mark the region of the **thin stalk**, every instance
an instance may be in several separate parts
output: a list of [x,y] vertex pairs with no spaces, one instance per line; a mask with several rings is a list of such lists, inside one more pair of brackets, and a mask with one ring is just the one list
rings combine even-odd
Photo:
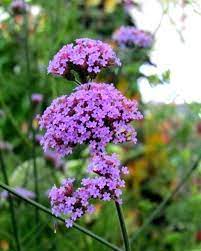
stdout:
[[178,192],[183,186],[190,177],[192,174],[196,169],[199,165],[199,163],[201,160],[201,155],[200,155],[192,166],[184,176],[180,182],[174,190],[167,196],[153,212],[144,223],[140,229],[131,237],[130,241],[131,243],[136,240],[141,233],[149,226],[156,217],[157,216],[162,212],[168,203]]
[[[31,248],[32,246],[35,241],[36,236],[40,236],[44,230],[46,226],[45,225],[43,226],[41,228],[41,226],[37,228],[38,229],[34,232],[32,232],[32,234],[31,238],[28,239],[24,245],[23,245],[26,250],[30,250],[30,246]],[[37,250],[41,250],[40,245],[39,247],[38,245]]]
[[126,227],[123,214],[120,204],[117,202],[115,202],[115,204],[118,216],[121,229],[123,239],[125,248],[125,251],[131,251],[130,246],[129,240]]
[[118,84],[119,82],[122,71],[122,67],[121,65],[118,69],[116,75],[115,73],[114,83]]
[[[19,194],[10,187],[7,185],[1,182],[0,183],[0,187],[4,189],[10,193],[14,195],[25,202],[33,206],[33,207],[37,207],[40,211],[42,211],[51,216],[65,223],[65,218],[61,217],[58,217],[52,214],[51,210],[40,204],[34,201]],[[83,233],[98,241],[99,242],[115,251],[122,251],[122,249],[121,249],[116,246],[112,244],[106,240],[81,226],[77,224],[74,224],[73,228],[74,228]]]
[[[30,85],[32,81],[31,74],[31,63],[30,56],[29,37],[29,19],[28,14],[26,11],[24,14],[24,44],[25,54],[26,66],[27,84]],[[36,198],[36,202],[39,202],[39,197],[38,178],[38,173],[36,161],[36,151],[35,132],[36,134],[35,129],[32,124],[33,118],[33,116],[31,116],[31,120],[30,127],[32,131],[32,142],[33,140],[32,149],[32,153],[33,167],[34,183],[34,187]],[[38,226],[39,222],[39,212],[38,208],[35,208],[35,225]],[[27,90],[27,97],[28,95],[30,106],[31,104],[31,98],[28,91],[29,89],[28,87]],[[36,241],[36,245],[38,245],[39,238],[37,235]]]
[[[11,219],[13,231],[15,239],[16,249],[18,251],[22,251],[20,243],[18,227],[17,224],[15,211],[13,201],[10,195],[11,194],[8,194],[9,208],[11,216]],[[0,161],[3,177],[6,184],[7,185],[9,185],[9,182],[4,161],[1,151],[0,152]]]
[[[47,224],[45,224],[39,223],[39,226],[35,226],[22,238],[21,242],[23,245],[24,246],[26,245],[24,244],[32,240],[32,237],[36,235],[35,234],[40,234],[40,230],[41,231],[45,228]],[[39,233],[38,232],[39,230]]]
[[[32,125],[33,144],[32,152],[33,166],[34,183],[35,198],[37,203],[38,201],[39,203],[39,196],[38,179],[38,173],[36,161],[36,149],[35,134],[35,130]],[[39,223],[39,212],[38,208],[35,208],[35,223],[37,227]],[[39,238],[36,238],[36,242],[38,239]]]

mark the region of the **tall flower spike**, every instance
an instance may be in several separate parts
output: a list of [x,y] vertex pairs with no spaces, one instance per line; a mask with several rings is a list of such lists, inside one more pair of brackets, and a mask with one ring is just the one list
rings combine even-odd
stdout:
[[135,46],[145,48],[147,48],[151,46],[153,42],[153,38],[151,34],[147,32],[143,31],[131,26],[121,26],[113,35],[113,40],[118,43],[119,46],[124,47],[131,47]]
[[120,66],[121,64],[115,53],[109,45],[99,40],[95,40],[86,38],[76,39],[75,44],[68,44],[62,47],[57,53],[54,57],[49,63],[48,69],[48,73],[61,76],[73,81],[72,70],[77,72],[81,80],[82,81],[86,81],[87,77],[93,78],[104,68],[117,65]]
[[138,120],[142,118],[141,114],[138,110],[137,102],[129,100],[122,95],[112,84],[98,83],[87,83],[80,86],[69,96],[62,96],[53,101],[51,105],[46,109],[44,113],[39,119],[39,124],[41,128],[45,129],[45,134],[41,141],[45,151],[48,149],[54,149],[54,151],[62,156],[70,154],[75,146],[82,144],[89,144],[91,154],[102,152],[105,152],[105,148],[108,143],[121,143],[129,141],[136,143],[136,132],[130,122],[134,120]]

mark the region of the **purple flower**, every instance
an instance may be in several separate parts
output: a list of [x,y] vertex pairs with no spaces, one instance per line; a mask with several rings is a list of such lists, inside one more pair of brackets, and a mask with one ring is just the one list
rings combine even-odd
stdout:
[[138,6],[138,4],[133,0],[122,0],[122,3],[124,7],[126,12],[128,12],[133,8],[136,6],[137,8]]
[[43,100],[43,95],[38,93],[33,93],[31,96],[31,100],[34,105],[36,105],[40,104]]
[[51,190],[49,194],[49,197],[51,201],[52,211],[56,216],[58,216],[62,214],[66,215],[68,218],[66,221],[66,225],[67,227],[71,227],[74,221],[80,218],[86,212],[90,212],[92,211],[92,207],[89,203],[90,194],[89,193],[86,189],[82,187],[77,189],[78,190],[74,190],[73,185],[73,181],[72,179],[68,179],[63,182],[61,187],[58,188],[54,186]]
[[12,11],[13,11],[13,13],[17,14],[21,14],[27,11],[28,7],[28,4],[23,0],[13,0],[10,6]]
[[52,148],[58,154],[62,156],[70,154],[74,148],[76,146],[80,144],[89,144],[91,154],[102,152],[105,152],[105,148],[108,143],[116,143],[114,144],[130,141],[136,143],[136,133],[134,128],[130,125],[130,121],[142,119],[142,115],[138,110],[137,102],[129,100],[122,95],[112,84],[96,83],[87,83],[80,86],[69,96],[63,96],[56,99],[52,103],[45,111],[43,115],[39,119],[39,124],[41,128],[45,129],[45,133],[41,141],[41,143],[45,151]]
[[[138,105],[136,101],[129,100],[125,97],[111,84],[99,83],[92,82],[83,84],[75,89],[71,95],[60,97],[54,100],[50,106],[44,111],[43,115],[38,117],[40,128],[44,129],[45,133],[40,142],[45,151],[53,150],[56,156],[64,156],[70,154],[76,146],[84,144],[89,145],[91,157],[90,163],[88,167],[88,172],[92,175],[88,178],[83,178],[79,188],[74,188],[74,179],[67,179],[63,181],[60,187],[54,186],[49,193],[49,197],[51,202],[52,212],[55,216],[65,215],[67,228],[72,227],[74,222],[86,214],[94,212],[94,207],[91,203],[91,200],[98,199],[104,201],[108,201],[113,200],[121,204],[122,189],[125,185],[125,181],[121,177],[128,173],[128,169],[122,166],[116,155],[108,155],[106,152],[106,147],[108,143],[121,143],[129,141],[136,143],[136,132],[130,123],[134,120],[142,119],[142,115],[138,110]],[[70,80],[75,80],[74,72],[78,73],[80,80],[86,80],[94,77],[104,68],[114,65],[120,65],[120,61],[110,46],[98,40],[86,39],[77,39],[75,44],[67,44],[57,53],[49,64],[48,73],[63,76]],[[52,158],[52,152],[49,156]]]
[[123,168],[122,166],[122,173],[125,174],[129,174],[129,172],[128,168],[124,166]]
[[[33,193],[33,192],[26,189],[22,187],[17,187],[13,189],[15,190],[14,191],[18,193],[20,195],[27,198],[34,199],[35,197],[35,193]],[[2,191],[4,192],[0,193],[0,198],[2,198],[7,199],[8,197],[8,192],[6,191]]]
[[119,66],[121,65],[120,61],[117,57],[115,53],[109,45],[99,40],[95,40],[87,38],[82,38],[76,40],[74,45],[73,43],[63,46],[49,63],[48,69],[48,73],[55,75],[63,76],[70,80],[72,80],[71,70],[77,71],[81,79],[82,79],[84,75],[86,80],[86,76],[95,77],[97,73],[98,73],[104,68],[116,65]]
[[112,198],[110,198],[110,194],[105,192],[104,194],[103,192],[102,199],[104,201],[108,201]]
[[129,26],[121,26],[113,35],[113,40],[118,43],[119,46],[124,47],[131,47],[135,46],[139,47],[146,48],[151,46],[153,42],[153,38],[151,34],[147,32],[140,30],[135,27]]
[[26,189],[22,187],[16,187],[15,190],[16,192],[25,197],[30,198],[35,198],[35,193],[33,193],[33,192]]
[[[92,158],[91,162],[88,167],[88,171],[91,173],[94,173],[98,175],[98,177],[85,179],[81,182],[83,186],[88,188],[91,192],[92,197],[94,198],[94,190],[97,197],[102,200],[110,200],[112,199],[118,201],[120,198],[121,193],[118,191],[125,186],[125,182],[121,178],[124,172],[125,167],[124,166],[123,168],[115,153],[111,155],[106,154],[103,154],[99,155],[95,155]],[[95,190],[98,190],[98,197],[97,195],[97,191]]]
[[69,219],[68,219],[64,222],[66,223],[66,227],[69,228],[73,226],[73,220]]
[[111,155],[103,154],[99,155],[95,155],[91,160],[90,166],[88,168],[89,172],[96,174],[94,177],[84,178],[81,183],[81,187],[77,189],[74,189],[73,184],[74,179],[68,179],[62,182],[62,186],[58,188],[54,186],[49,193],[49,197],[51,201],[52,211],[56,216],[62,215],[66,215],[66,225],[68,228],[73,226],[73,222],[74,222],[81,217],[86,213],[93,213],[94,207],[91,203],[91,199],[98,199],[106,201],[114,200],[118,202],[122,202],[120,197],[122,193],[121,188],[125,187],[124,186],[124,182],[121,178],[125,167],[121,166],[120,162],[115,154]]

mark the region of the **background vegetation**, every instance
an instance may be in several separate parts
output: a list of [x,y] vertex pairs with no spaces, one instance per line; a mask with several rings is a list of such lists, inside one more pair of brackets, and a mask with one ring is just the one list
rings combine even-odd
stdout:
[[[200,153],[201,123],[201,115],[200,104],[195,103],[182,105],[168,104],[143,103],[137,82],[142,77],[147,78],[150,85],[163,84],[168,84],[170,72],[166,71],[160,76],[154,75],[147,77],[141,73],[140,68],[144,63],[153,65],[149,57],[151,49],[147,50],[137,48],[121,51],[111,40],[112,34],[120,25],[135,25],[135,21],[130,16],[123,3],[113,0],[98,1],[92,0],[59,0],[55,1],[37,0],[28,2],[30,7],[27,13],[15,15],[11,12],[9,0],[3,0],[0,9],[1,16],[6,17],[0,21],[0,152],[8,174],[10,186],[15,188],[22,187],[34,193],[35,187],[33,176],[35,163],[37,167],[38,177],[39,202],[49,207],[47,191],[65,177],[74,176],[83,177],[87,163],[88,149],[80,148],[71,156],[63,160],[62,165],[58,168],[50,157],[45,156],[38,143],[33,140],[33,135],[39,135],[35,115],[43,111],[56,96],[70,93],[76,85],[72,82],[47,75],[46,70],[49,61],[55,53],[62,45],[71,42],[78,37],[87,37],[104,40],[113,46],[124,65],[120,70],[112,70],[108,73],[104,72],[97,81],[113,82],[127,97],[138,100],[145,117],[143,121],[135,124],[138,132],[139,143],[135,146],[127,144],[123,146],[108,146],[108,150],[117,152],[120,156],[122,161],[129,167],[130,173],[124,193],[124,199],[123,208],[129,235],[133,239],[132,246],[132,251],[190,251],[201,250],[201,166],[197,160]],[[17,222],[22,250],[27,251],[43,250],[52,251],[74,250],[101,251],[109,249],[96,241],[74,229],[67,230],[65,226],[43,212],[39,212],[39,220],[37,225],[34,219],[34,208],[12,196],[17,218]],[[118,246],[122,244],[118,222],[113,204],[98,202],[96,206],[96,213],[91,216],[86,216],[79,223]],[[15,251],[15,243],[11,226],[8,197],[1,188],[0,201],[0,251]],[[40,105],[34,105],[30,98],[33,93],[41,93],[44,98]],[[176,194],[170,195],[184,179],[188,175],[183,187]],[[163,6],[168,6],[169,1],[161,1]],[[196,162],[193,172],[188,173]],[[0,181],[4,180],[1,172]],[[191,0],[184,3],[191,4]]]

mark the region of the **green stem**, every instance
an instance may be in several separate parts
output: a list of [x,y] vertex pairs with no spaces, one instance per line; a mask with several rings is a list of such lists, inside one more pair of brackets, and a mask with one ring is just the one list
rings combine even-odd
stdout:
[[[33,162],[33,167],[34,183],[34,187],[36,198],[36,202],[39,202],[39,196],[38,179],[38,173],[36,161],[36,151],[35,134],[35,130],[32,126],[33,144],[32,154]],[[35,208],[35,223],[37,227],[39,223],[39,212],[38,208]],[[38,237],[36,240],[37,241]]]
[[183,186],[192,174],[196,169],[198,167],[199,163],[201,160],[201,155],[200,155],[192,166],[184,176],[183,178],[174,190],[167,196],[153,212],[144,223],[140,229],[131,237],[130,241],[131,243],[136,240],[141,233],[149,226],[156,217],[156,216],[160,215],[160,214],[164,209],[168,203],[177,193]]
[[[58,217],[52,214],[51,210],[36,202],[19,194],[10,187],[7,185],[0,182],[0,187],[4,189],[10,193],[14,195],[20,199],[33,206],[38,208],[38,209],[55,218],[65,223],[65,218],[61,217]],[[98,241],[104,245],[110,248],[115,251],[122,251],[121,249],[107,241],[101,237],[75,223],[73,227],[74,228],[85,234]]]
[[125,223],[123,214],[120,204],[117,202],[115,202],[115,204],[118,216],[121,229],[123,239],[125,248],[125,251],[131,251],[130,247],[129,240],[127,232]]
[[114,83],[118,84],[119,82],[122,71],[122,67],[121,65],[118,69],[116,74],[115,75],[114,79]]
[[[13,201],[10,195],[10,193],[8,196],[9,206],[11,217],[12,224],[13,230],[14,235],[16,244],[16,249],[17,251],[21,251],[22,250],[21,247],[19,237],[19,233],[17,224],[16,220],[16,216],[14,206]],[[9,185],[9,182],[4,161],[1,151],[0,152],[0,161],[3,177],[6,184],[7,185]]]
[[[29,37],[29,19],[28,14],[26,11],[24,14],[24,44],[25,54],[26,66],[27,84],[30,85],[31,85],[32,80],[31,75],[31,65],[30,56]],[[36,133],[34,128],[32,124],[34,115],[35,113],[31,116],[31,120],[30,127],[32,131],[32,142],[33,140],[32,149],[32,153],[33,167],[34,183],[34,187],[36,199],[36,202],[39,202],[39,197],[38,178],[38,172],[36,162],[36,152],[35,133]],[[39,212],[38,208],[35,208],[35,225],[38,226],[39,222]],[[28,95],[30,106],[31,104],[31,98],[28,91],[29,89],[28,87],[27,90],[27,97]],[[38,245],[40,240],[38,236],[37,235],[36,241],[36,245]]]

